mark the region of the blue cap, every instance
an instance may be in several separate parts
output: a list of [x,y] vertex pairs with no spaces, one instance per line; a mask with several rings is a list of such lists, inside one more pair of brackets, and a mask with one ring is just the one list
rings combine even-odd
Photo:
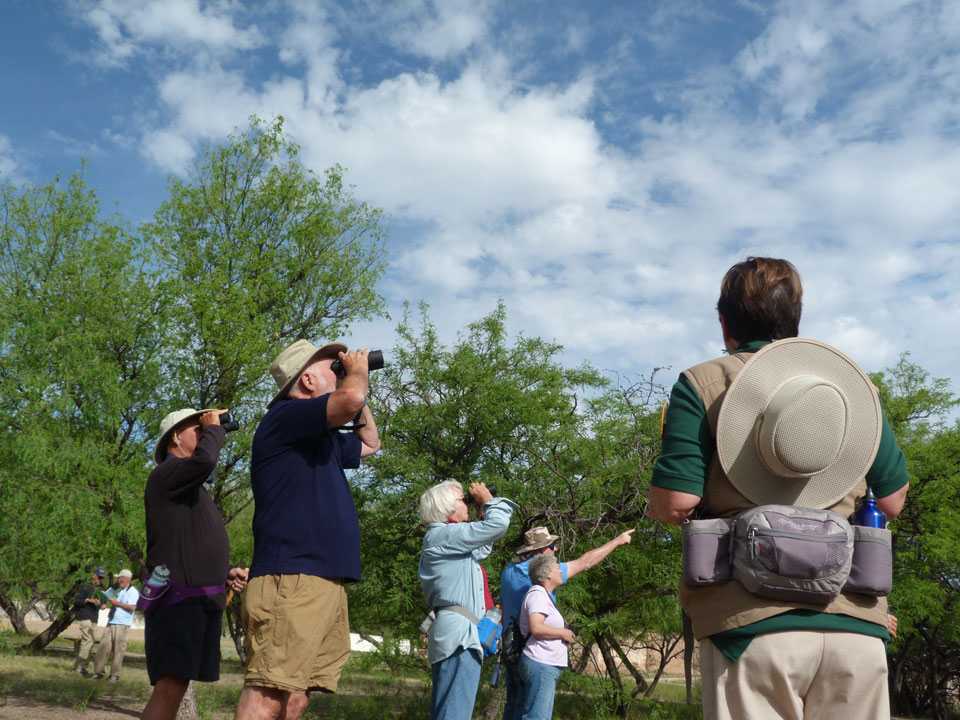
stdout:
[[100,566],[99,566],[94,569],[93,574],[97,575],[98,577],[103,578],[107,575],[104,568]]

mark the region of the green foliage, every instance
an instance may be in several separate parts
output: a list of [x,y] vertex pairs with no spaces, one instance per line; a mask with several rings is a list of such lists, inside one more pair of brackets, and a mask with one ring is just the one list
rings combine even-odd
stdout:
[[385,230],[381,212],[355,200],[343,183],[343,169],[335,165],[320,178],[297,162],[299,148],[282,134],[282,118],[268,124],[252,118],[250,127],[219,145],[208,144],[201,153],[188,180],[170,179],[167,199],[142,231],[146,242],[156,248],[164,278],[164,315],[169,324],[164,366],[169,407],[229,407],[243,422],[244,430],[226,446],[212,494],[228,521],[249,502],[247,464],[254,425],[277,388],[265,375],[270,361],[285,347],[298,338],[334,339],[354,320],[370,318],[382,312],[383,301],[374,288],[383,268]]
[[934,378],[903,356],[896,366],[873,378],[880,391],[888,417],[907,460],[911,484],[903,511],[893,524],[895,569],[891,608],[899,621],[898,638],[890,650],[890,664],[895,706],[899,711],[909,713],[929,712],[938,718],[946,718],[951,702],[957,701],[956,689],[960,674],[960,565],[956,549],[960,544],[960,424],[946,425],[943,417],[960,402],[951,392],[947,380]]
[[[170,180],[168,196],[152,221],[135,231],[119,218],[102,216],[96,195],[79,175],[41,187],[0,185],[0,599],[21,602],[41,599],[65,610],[76,586],[96,563],[114,571],[127,563],[144,575],[143,489],[160,418],[177,407],[229,407],[242,422],[242,430],[227,437],[212,495],[227,522],[239,515],[249,524],[247,465],[253,431],[273,388],[265,370],[277,352],[296,338],[332,339],[355,320],[381,314],[383,304],[374,287],[383,269],[385,226],[380,212],[354,199],[337,166],[318,177],[297,163],[298,148],[282,134],[282,120],[267,124],[253,118],[249,127],[218,145],[205,145],[189,178]],[[247,566],[252,553],[248,527],[231,533],[237,542],[233,560]]]
[[[589,366],[567,369],[559,362],[560,347],[532,337],[508,339],[503,305],[467,327],[453,346],[443,345],[422,306],[418,330],[413,327],[408,312],[400,323],[390,365],[374,378],[374,405],[384,447],[354,480],[363,533],[363,583],[351,588],[351,624],[366,633],[392,634],[422,648],[425,642],[417,627],[428,611],[416,576],[424,528],[418,525],[418,500],[423,491],[445,478],[490,484],[520,505],[505,539],[484,563],[493,595],[498,596],[500,573],[521,544],[524,530],[544,524],[563,537],[562,558],[572,560],[630,527],[637,528],[633,543],[617,550],[599,566],[575,578],[557,594],[562,611],[586,644],[598,636],[633,639],[650,635],[678,635],[681,615],[675,599],[680,546],[673,530],[643,519],[647,478],[659,449],[659,404],[663,390],[649,381],[614,385]],[[377,658],[399,669],[424,660],[382,650]]]
[[87,563],[112,563],[139,551],[142,504],[143,445],[137,441],[154,418],[153,401],[159,383],[156,351],[161,325],[151,320],[158,307],[150,299],[156,284],[149,257],[116,219],[100,220],[97,200],[77,174],[64,185],[55,184],[19,191],[7,185],[0,188],[3,221],[0,227],[0,522],[0,582],[5,587],[67,588],[88,574]]

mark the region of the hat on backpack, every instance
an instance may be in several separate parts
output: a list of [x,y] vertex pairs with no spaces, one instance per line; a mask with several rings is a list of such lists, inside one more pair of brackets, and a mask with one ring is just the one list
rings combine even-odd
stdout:
[[726,392],[719,415],[717,431],[717,449],[722,468],[735,488],[755,504],[782,504],[824,509],[841,500],[868,471],[876,454],[881,437],[882,413],[875,387],[867,375],[847,356],[825,343],[805,338],[788,338],[763,347],[748,360]]

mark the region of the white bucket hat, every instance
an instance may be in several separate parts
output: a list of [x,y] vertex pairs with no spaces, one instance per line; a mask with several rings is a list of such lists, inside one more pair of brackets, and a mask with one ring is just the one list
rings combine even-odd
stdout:
[[784,504],[823,509],[842,499],[869,470],[879,446],[882,424],[882,412],[875,388],[868,376],[849,358],[826,343],[804,338],[788,338],[763,347],[748,360],[727,391],[719,414],[717,436],[718,455],[723,469],[736,489],[756,504]]
[[164,417],[160,425],[160,434],[154,449],[153,456],[154,462],[158,465],[163,462],[167,455],[167,448],[170,436],[177,426],[191,419],[198,417],[215,408],[208,408],[200,410],[196,410],[192,408],[184,408],[170,413]]
[[279,389],[277,393],[268,404],[268,408],[288,393],[304,369],[317,359],[321,357],[337,357],[339,352],[347,352],[347,346],[339,342],[328,343],[318,348],[307,340],[301,339],[292,344],[280,353],[270,367],[270,371]]

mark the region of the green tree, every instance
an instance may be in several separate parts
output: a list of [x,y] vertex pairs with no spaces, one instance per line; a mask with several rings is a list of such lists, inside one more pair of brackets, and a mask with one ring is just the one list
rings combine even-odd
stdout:
[[142,560],[142,480],[146,460],[142,439],[153,419],[163,325],[155,299],[156,277],[151,260],[118,218],[101,219],[96,196],[76,174],[65,183],[19,189],[7,185],[0,187],[0,492],[0,593],[12,604],[13,600],[44,601],[61,612],[50,629],[34,642],[41,647],[73,620],[68,608],[76,584],[89,575],[90,565]]
[[960,425],[947,426],[945,418],[959,403],[946,379],[933,378],[904,354],[895,367],[873,376],[899,444],[906,455],[911,484],[903,512],[891,526],[894,532],[895,580],[890,598],[891,610],[899,618],[899,637],[889,651],[891,687],[895,710],[906,714],[929,714],[938,719],[946,719],[955,701],[960,672],[960,565],[956,550],[960,542],[960,512],[956,500],[960,491]]
[[228,522],[250,501],[247,467],[253,430],[276,386],[265,376],[268,364],[282,349],[298,338],[335,339],[355,320],[371,318],[383,312],[383,300],[374,290],[384,268],[386,226],[380,211],[354,199],[338,165],[328,169],[321,178],[298,163],[299,148],[282,133],[282,118],[267,124],[253,117],[249,127],[218,144],[209,143],[202,149],[187,179],[171,178],[167,198],[143,230],[144,239],[155,248],[166,280],[165,314],[170,323],[164,367],[164,393],[171,407],[229,407],[244,423],[245,431],[225,447],[212,495]]
[[228,436],[212,493],[235,541],[233,561],[244,566],[251,560],[247,463],[253,430],[275,388],[265,372],[278,351],[297,338],[333,339],[356,320],[381,314],[383,303],[374,287],[384,267],[385,222],[380,212],[354,199],[337,166],[319,177],[297,162],[298,147],[283,135],[281,120],[266,124],[254,118],[249,127],[219,143],[204,146],[189,177],[170,180],[168,196],[151,221],[135,232],[118,217],[103,218],[96,196],[78,176],[42,187],[0,185],[0,603],[16,610],[41,600],[64,610],[50,629],[34,640],[35,648],[46,644],[73,619],[67,608],[77,584],[89,574],[90,564],[131,564],[144,577],[143,491],[160,417],[179,407],[229,407],[240,418],[243,430]]
[[[680,630],[674,583],[679,551],[667,531],[642,520],[647,475],[658,450],[660,389],[648,381],[629,386],[615,385],[589,366],[568,369],[560,363],[560,346],[533,337],[507,338],[505,308],[501,305],[489,315],[469,325],[452,347],[443,346],[423,307],[417,331],[406,314],[398,329],[399,341],[386,370],[374,376],[374,403],[384,447],[355,480],[363,533],[363,582],[351,589],[351,622],[362,634],[386,636],[380,657],[392,662],[423,663],[397,652],[399,639],[422,644],[418,626],[427,611],[416,574],[424,529],[418,525],[418,498],[424,490],[448,476],[465,483],[482,480],[519,504],[510,531],[484,564],[494,596],[498,594],[500,572],[521,544],[524,530],[544,524],[563,535],[562,556],[570,560],[630,527],[638,527],[634,543],[618,550],[599,567],[573,580],[558,596],[565,616],[580,628],[582,643],[619,647],[624,639]],[[626,704],[613,659],[607,668],[612,686],[611,701]],[[670,611],[650,613],[643,609],[651,598]]]

